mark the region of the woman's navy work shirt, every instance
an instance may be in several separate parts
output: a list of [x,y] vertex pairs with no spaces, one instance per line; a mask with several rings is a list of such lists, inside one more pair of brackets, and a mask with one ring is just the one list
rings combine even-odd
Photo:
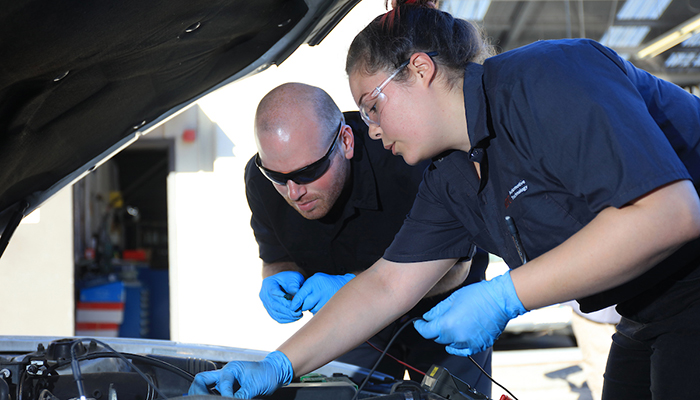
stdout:
[[[700,173],[700,100],[682,89],[636,68],[609,49],[592,40],[542,41],[487,59],[483,65],[471,64],[465,70],[464,86],[465,108],[469,137],[473,146],[470,152],[454,151],[440,154],[427,169],[410,215],[383,258],[397,262],[414,262],[457,257],[473,244],[502,257],[510,267],[522,264],[504,218],[510,215],[518,228],[526,254],[532,259],[559,245],[587,224],[605,207],[620,207],[660,186],[680,179],[694,179],[697,190]],[[652,286],[697,257],[698,243],[690,243],[674,258],[661,263],[640,277],[622,286],[579,301],[586,312],[624,301]],[[473,162],[480,162],[482,180],[477,177]]]

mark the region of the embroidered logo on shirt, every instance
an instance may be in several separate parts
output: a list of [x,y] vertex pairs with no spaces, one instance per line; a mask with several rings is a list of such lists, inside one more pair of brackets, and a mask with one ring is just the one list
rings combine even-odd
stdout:
[[525,180],[520,180],[514,187],[509,190],[509,193],[505,200],[505,208],[508,208],[511,203],[521,194],[528,190],[528,186]]

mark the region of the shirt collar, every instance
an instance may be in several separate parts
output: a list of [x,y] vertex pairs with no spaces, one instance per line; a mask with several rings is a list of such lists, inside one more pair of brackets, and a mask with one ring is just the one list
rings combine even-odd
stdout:
[[472,148],[477,147],[486,147],[490,134],[487,128],[487,107],[485,98],[483,81],[484,69],[483,65],[473,63],[469,63],[465,69],[463,91],[468,134]]
[[471,161],[480,163],[481,177],[478,191],[481,192],[488,181],[489,172],[489,168],[486,149],[492,136],[488,127],[488,112],[484,88],[484,66],[476,63],[469,63],[465,69],[463,90],[468,133],[470,141],[472,147],[469,152],[469,157]]
[[[482,65],[474,63],[469,63],[465,69],[464,76],[463,93],[467,126],[467,131],[472,148],[470,149],[469,153],[473,153],[476,149],[485,147],[488,142],[489,134],[487,127],[487,114],[483,83],[483,75],[484,69]],[[446,150],[446,151],[432,158],[433,162],[439,161],[457,150]]]

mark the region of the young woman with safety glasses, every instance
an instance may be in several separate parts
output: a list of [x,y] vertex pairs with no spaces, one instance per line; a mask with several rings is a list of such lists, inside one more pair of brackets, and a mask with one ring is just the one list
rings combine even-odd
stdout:
[[240,395],[254,395],[270,391],[342,354],[414,305],[469,247],[477,246],[502,257],[513,270],[501,276],[460,289],[414,324],[422,336],[446,345],[447,352],[467,356],[493,344],[509,320],[532,309],[576,298],[585,312],[616,304],[622,319],[611,350],[603,396],[608,399],[681,398],[692,396],[694,379],[700,372],[700,245],[700,201],[693,180],[700,181],[700,99],[637,68],[607,48],[591,40],[542,41],[494,56],[475,26],[436,9],[431,1],[399,1],[397,7],[376,19],[356,37],[349,51],[346,67],[353,96],[369,128],[370,138],[382,140],[384,147],[410,164],[432,158],[410,215],[383,258],[340,290],[310,322],[261,363],[234,364],[227,371],[199,378],[199,384],[236,380],[244,388]]

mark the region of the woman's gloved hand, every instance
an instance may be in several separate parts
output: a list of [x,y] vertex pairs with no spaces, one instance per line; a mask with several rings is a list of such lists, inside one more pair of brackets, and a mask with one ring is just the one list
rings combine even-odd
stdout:
[[438,343],[447,345],[446,351],[451,354],[462,356],[472,355],[485,350],[490,347],[503,331],[509,320],[527,312],[516,294],[509,271],[489,281],[483,281],[472,284],[456,291],[424,315],[422,320],[414,321],[414,326],[419,333],[427,339],[433,339]]
[[343,286],[356,276],[350,273],[343,275],[330,275],[318,272],[305,281],[303,285],[294,296],[291,306],[293,310],[309,311],[314,314],[319,311],[334,294]]
[[[189,395],[211,394],[208,388],[213,387],[223,396],[248,399],[263,395],[269,395],[282,386],[290,383],[294,375],[291,362],[281,351],[275,351],[267,355],[261,362],[239,361],[232,361],[219,370],[202,372],[196,375],[194,380],[188,391]],[[233,390],[234,383],[241,387],[234,394]]]
[[[263,304],[270,316],[276,321],[280,323],[288,323],[296,321],[302,317],[302,311],[298,308],[292,308],[291,303],[291,298],[300,288],[304,282],[304,278],[301,273],[294,271],[284,271],[263,279],[261,290],[259,294]],[[286,293],[290,295],[285,297]]]

